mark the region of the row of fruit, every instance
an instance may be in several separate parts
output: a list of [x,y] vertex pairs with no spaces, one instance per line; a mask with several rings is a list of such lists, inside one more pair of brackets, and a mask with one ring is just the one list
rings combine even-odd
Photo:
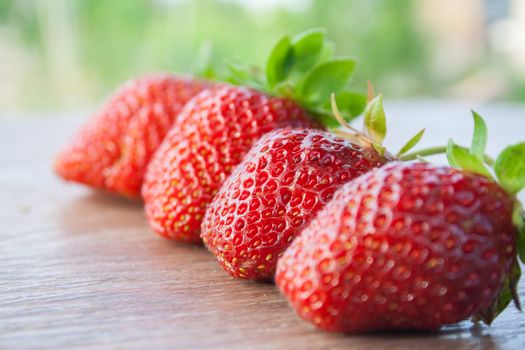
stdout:
[[[353,59],[333,57],[333,47],[322,30],[311,30],[292,38],[285,36],[272,50],[264,71],[231,63],[229,76],[221,83],[167,74],[151,75],[128,82],[82,127],[56,159],[55,170],[65,179],[144,201],[147,218],[153,230],[168,239],[204,244],[228,273],[237,278],[274,281],[301,317],[328,331],[359,332],[398,329],[433,329],[471,317],[489,323],[512,301],[520,308],[516,290],[520,273],[519,258],[525,259],[525,216],[516,195],[525,185],[525,143],[509,146],[494,160],[485,154],[487,128],[482,118],[474,112],[475,129],[469,149],[450,142],[444,146],[409,153],[424,134],[421,130],[394,156],[381,145],[387,131],[382,99],[369,88],[368,97],[347,87],[355,66]],[[432,165],[421,157],[446,152],[451,167]],[[347,122],[363,113],[365,131],[356,130]]]

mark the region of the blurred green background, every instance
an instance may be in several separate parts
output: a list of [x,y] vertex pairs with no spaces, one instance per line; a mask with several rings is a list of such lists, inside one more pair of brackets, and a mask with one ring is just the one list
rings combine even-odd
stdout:
[[417,96],[435,96],[480,101],[504,100],[525,101],[525,13],[525,1],[518,0],[282,0],[24,0],[0,0],[0,117],[10,111],[34,111],[87,108],[99,102],[112,90],[130,77],[158,70],[190,71],[200,49],[207,41],[213,45],[213,61],[220,65],[228,58],[235,58],[251,64],[262,64],[273,43],[285,33],[294,34],[311,27],[326,27],[329,38],[337,44],[337,54],[357,57],[358,65],[354,85],[364,90],[366,80],[372,80],[376,89],[390,98],[411,98]]

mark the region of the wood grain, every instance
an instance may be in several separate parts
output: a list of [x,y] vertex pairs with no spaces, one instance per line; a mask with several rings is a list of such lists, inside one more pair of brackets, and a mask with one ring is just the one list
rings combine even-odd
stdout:
[[[404,349],[408,347],[442,349],[525,349],[525,317],[510,306],[491,327],[473,326],[468,322],[450,326],[435,334],[413,333],[350,336],[322,333],[297,317],[273,285],[240,281],[229,277],[203,248],[169,242],[153,235],[146,224],[141,205],[60,182],[51,171],[52,158],[57,149],[78,125],[81,118],[36,117],[25,119],[0,119],[0,349],[113,348],[286,349]],[[427,132],[426,145],[443,144],[449,134],[463,142],[469,139],[471,123],[466,106],[430,101],[415,103],[387,103],[391,127],[390,144],[398,146],[421,127],[431,125]],[[509,106],[488,106],[479,110],[486,115],[490,130],[490,150],[499,150],[503,145],[525,138],[525,109]],[[525,285],[520,283],[520,295],[525,301]]]

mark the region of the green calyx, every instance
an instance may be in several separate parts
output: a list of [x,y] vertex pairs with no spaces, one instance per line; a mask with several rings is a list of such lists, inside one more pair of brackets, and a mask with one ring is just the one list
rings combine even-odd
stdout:
[[246,67],[235,63],[229,63],[230,74],[227,81],[234,84],[248,86],[272,95],[287,97],[293,99],[311,113],[314,118],[327,127],[331,128],[339,125],[331,113],[330,98],[331,94],[335,93],[340,112],[344,119],[348,121],[353,119],[363,112],[366,105],[366,98],[364,94],[349,89],[348,85],[355,68],[355,60],[351,58],[333,56],[334,44],[325,40],[325,31],[321,29],[312,29],[293,37],[285,36],[274,46],[266,62],[265,71]]
[[386,135],[386,118],[381,95],[374,97],[371,85],[369,84],[369,100],[364,113],[364,131],[357,130],[346,121],[339,109],[337,96],[332,92],[330,101],[332,113],[338,123],[338,127],[331,130],[338,135],[357,143],[364,147],[369,147],[375,149],[383,157],[386,152],[386,148],[381,144]]
[[450,165],[456,168],[468,171],[491,178],[493,178],[490,169],[493,163],[493,160],[485,155],[485,150],[487,142],[488,133],[486,124],[482,117],[476,112],[472,111],[474,122],[474,130],[470,148],[463,147],[456,145],[452,139],[449,140],[446,151],[448,161]]
[[474,128],[473,137],[469,148],[463,147],[456,144],[450,138],[446,150],[447,157],[451,166],[464,170],[488,177],[499,183],[504,190],[511,196],[515,197],[518,192],[525,188],[525,142],[520,143],[508,146],[501,152],[495,160],[486,155],[485,151],[488,135],[486,123],[480,115],[473,111],[474,123]]
[[[338,129],[332,129],[332,131],[365,147],[370,147],[374,149],[382,156],[387,155],[392,159],[401,159],[403,155],[412,149],[421,139],[424,133],[424,129],[420,131],[406,142],[404,146],[398,152],[395,157],[387,154],[386,147],[382,145],[387,133],[386,115],[383,102],[383,96],[380,94],[375,97],[372,86],[369,82],[368,87],[368,101],[364,113],[364,131],[359,131],[352,127],[349,123],[345,121],[338,108],[338,99],[334,93],[331,97],[332,111],[335,118],[340,124]],[[415,155],[413,159],[419,158]]]
[[[386,156],[391,159],[396,159],[403,160],[403,156],[415,146],[421,139],[425,130],[421,130],[406,142],[395,156],[390,155],[383,144],[387,134],[387,129],[386,114],[383,102],[383,96],[380,94],[375,97],[372,84],[368,82],[368,99],[363,116],[364,116],[364,131],[357,130],[348,123],[342,115],[338,107],[339,103],[338,96],[334,94],[331,95],[331,106],[333,115],[339,124],[339,128],[333,128],[332,132],[359,144],[365,147],[369,147],[374,149],[382,156]],[[419,159],[419,153],[411,155],[412,159]],[[445,152],[442,149],[441,153]]]

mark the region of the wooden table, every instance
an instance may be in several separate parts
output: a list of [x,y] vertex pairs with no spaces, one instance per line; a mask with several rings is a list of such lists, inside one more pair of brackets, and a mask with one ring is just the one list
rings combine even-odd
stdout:
[[[170,242],[153,235],[147,226],[140,203],[133,203],[59,181],[50,170],[53,154],[81,121],[81,117],[37,116],[11,119],[0,116],[0,349],[37,348],[164,348],[347,349],[406,349],[466,349],[475,348],[504,349],[525,349],[525,316],[510,306],[491,327],[473,326],[468,322],[450,326],[435,334],[414,333],[350,336],[322,333],[297,317],[273,285],[236,280],[226,275],[204,248]],[[391,132],[389,145],[398,145],[425,124],[429,126],[424,145],[444,144],[448,134],[465,143],[469,138],[472,123],[467,106],[436,101],[421,101],[414,103],[387,103]],[[511,106],[488,106],[478,109],[486,116],[490,129],[489,148],[493,154],[504,145],[525,138],[525,109]],[[525,302],[525,283],[520,284],[520,295]]]

